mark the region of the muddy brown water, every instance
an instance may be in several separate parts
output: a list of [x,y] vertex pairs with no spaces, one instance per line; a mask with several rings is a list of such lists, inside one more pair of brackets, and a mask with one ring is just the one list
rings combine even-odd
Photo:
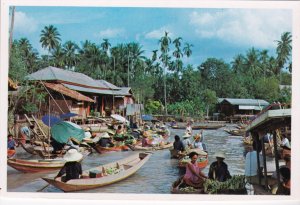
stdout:
[[[114,184],[95,189],[80,192],[97,193],[120,193],[169,194],[170,192],[171,184],[179,177],[179,172],[176,159],[170,159],[170,153],[168,149],[164,150],[154,151],[154,153],[146,164],[132,176],[124,180]],[[213,162],[215,159],[213,155],[218,151],[222,151],[226,153],[226,157],[225,162],[228,164],[229,170],[232,175],[244,173],[244,147],[242,141],[242,136],[231,136],[222,129],[215,130],[203,130],[205,144],[206,144],[209,155],[209,164]],[[9,192],[35,192],[43,187],[48,184],[40,178],[42,177],[57,173],[22,173],[8,166],[7,186]],[[82,163],[83,169],[87,169],[121,159],[133,154],[132,150],[125,152],[117,152],[100,155],[97,153],[91,153]],[[170,140],[173,141],[174,135],[177,134],[182,137],[184,130],[175,130],[171,129],[171,135]],[[43,192],[63,192],[51,185],[43,190]],[[23,152],[17,155],[17,157],[24,158],[32,158],[32,156]],[[209,165],[202,171],[206,174],[208,174]]]

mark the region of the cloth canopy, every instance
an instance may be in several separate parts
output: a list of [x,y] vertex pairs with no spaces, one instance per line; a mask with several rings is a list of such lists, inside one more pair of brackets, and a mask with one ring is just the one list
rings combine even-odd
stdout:
[[85,137],[85,133],[83,129],[79,126],[78,125],[71,122],[64,121],[60,121],[62,122],[57,123],[51,127],[51,134],[52,136],[57,142],[62,143],[67,143],[68,139],[72,137],[81,142],[84,137]]
[[62,120],[59,118],[55,116],[50,115],[46,115],[42,117],[42,122],[46,125],[51,127],[57,123],[61,122]]
[[71,117],[77,116],[79,114],[68,112],[70,113],[65,113],[60,115],[60,118],[63,119],[67,119]]

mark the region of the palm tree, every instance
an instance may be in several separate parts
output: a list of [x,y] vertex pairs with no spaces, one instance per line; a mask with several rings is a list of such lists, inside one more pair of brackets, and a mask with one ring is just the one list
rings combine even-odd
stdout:
[[192,50],[190,49],[194,46],[192,44],[186,43],[185,44],[185,45],[183,49],[184,53],[187,57],[188,59],[192,54]]
[[231,62],[233,71],[235,73],[240,73],[244,71],[245,59],[245,57],[241,54],[237,54],[239,55],[235,56],[233,62]]
[[252,76],[253,77],[257,77],[260,72],[261,72],[261,68],[259,67],[258,52],[256,49],[252,48],[247,52],[246,57],[246,61],[245,63],[248,69],[248,70]]
[[265,80],[266,70],[268,66],[267,63],[268,65],[268,61],[269,57],[268,54],[268,50],[265,49],[260,52],[260,56],[259,60],[261,65],[261,67],[263,70],[264,76],[264,78]]
[[291,53],[292,47],[291,42],[292,44],[292,36],[290,32],[284,32],[281,36],[281,40],[279,41],[277,41],[277,47],[276,51],[277,55],[278,69],[276,70],[276,74],[279,74],[282,68],[283,68],[285,64],[289,59]]
[[182,39],[183,38],[179,37],[175,39],[174,39],[173,43],[175,46],[175,48],[179,49],[181,45],[181,41]]
[[166,81],[166,70],[168,63],[168,58],[169,44],[172,42],[170,37],[168,36],[168,32],[165,31],[165,35],[161,38],[159,42],[160,42],[161,51],[162,53],[161,57],[164,67],[164,98],[165,104],[164,102],[165,108],[165,113],[167,116],[167,100]]
[[56,46],[51,52],[52,56],[51,57],[52,62],[53,60],[53,64],[54,66],[62,68],[66,66],[65,65],[64,52],[62,47],[60,44]]
[[108,39],[103,39],[103,41],[100,46],[101,46],[102,50],[106,52],[108,56],[108,52],[111,46],[111,44],[110,44]]
[[152,56],[152,60],[154,63],[157,59],[157,54],[158,50],[153,50],[152,53],[153,53]]
[[57,30],[53,25],[48,25],[50,26],[45,26],[43,30],[42,29],[40,37],[40,42],[42,45],[42,47],[48,50],[48,54],[52,50],[57,46],[59,45],[60,40],[61,40],[59,36],[60,36],[59,32]]
[[67,41],[63,46],[63,50],[64,56],[65,66],[69,69],[75,66],[76,66],[77,63],[79,59],[78,58],[77,52],[79,48],[77,44],[71,41]]

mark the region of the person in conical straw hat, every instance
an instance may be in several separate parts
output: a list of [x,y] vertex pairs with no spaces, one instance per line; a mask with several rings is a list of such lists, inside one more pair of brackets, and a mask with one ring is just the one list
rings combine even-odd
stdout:
[[[75,149],[70,149],[64,156],[63,158],[66,162],[55,178],[55,180],[56,180],[61,177],[61,181],[66,182],[72,179],[79,179],[82,174],[82,167],[80,162],[79,162],[83,157],[84,156]],[[65,175],[65,176],[62,175],[66,174]]]
[[99,141],[96,143],[98,144],[102,147],[114,147],[114,143],[113,143],[110,135],[106,132],[101,136],[101,137]]
[[192,144],[190,140],[191,135],[188,134],[188,133],[184,133],[186,134],[181,137],[183,138],[182,142],[184,146],[185,151],[187,148],[191,148],[192,146]]
[[216,180],[220,182],[223,182],[231,178],[230,172],[229,172],[227,164],[224,162],[225,156],[226,155],[222,152],[216,152],[214,156],[216,157],[217,161],[213,162],[210,166],[208,175],[210,179]]

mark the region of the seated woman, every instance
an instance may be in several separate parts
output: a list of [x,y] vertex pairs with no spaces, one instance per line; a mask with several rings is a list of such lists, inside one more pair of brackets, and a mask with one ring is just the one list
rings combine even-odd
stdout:
[[196,134],[194,138],[194,140],[195,140],[193,144],[193,148],[198,149],[204,150],[203,147],[202,142],[200,140],[200,134]]
[[114,143],[112,142],[111,138],[108,133],[105,133],[100,139],[97,143],[98,144],[102,147],[114,147]]
[[14,136],[10,134],[8,135],[7,150],[7,157],[9,158],[14,156],[16,152],[15,150],[15,146],[17,146],[17,144],[14,140],[13,137]]
[[197,165],[196,160],[197,162],[198,155],[196,152],[192,152],[189,155],[190,160],[191,158],[191,162],[187,163],[186,168],[186,172],[183,178],[183,180],[186,184],[195,188],[203,188],[203,184],[205,180],[207,177],[201,170]]
[[[80,153],[75,149],[70,149],[63,157],[66,162],[62,168],[54,179],[57,180],[57,178],[61,177],[63,178],[61,180],[61,181],[66,182],[72,179],[79,179],[82,174],[82,167],[79,161],[81,158],[82,160],[82,154]],[[62,176],[65,174],[67,175],[63,177]]]

